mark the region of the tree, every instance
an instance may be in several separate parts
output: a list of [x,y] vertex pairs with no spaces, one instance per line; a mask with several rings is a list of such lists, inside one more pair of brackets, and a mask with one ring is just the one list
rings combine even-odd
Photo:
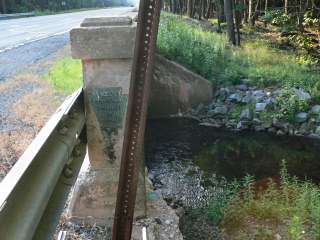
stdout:
[[284,4],[285,12],[286,16],[288,13],[289,0],[285,0]]
[[249,7],[248,12],[249,10],[248,19],[248,25],[250,26],[254,26],[255,22],[254,15],[254,11],[253,0],[249,0]]
[[7,13],[5,0],[1,0],[0,4],[1,2],[1,5],[2,13],[5,14]]
[[229,42],[233,44],[234,45],[236,45],[236,42],[234,28],[233,15],[232,0],[224,0],[225,12],[226,19],[227,23],[227,33]]

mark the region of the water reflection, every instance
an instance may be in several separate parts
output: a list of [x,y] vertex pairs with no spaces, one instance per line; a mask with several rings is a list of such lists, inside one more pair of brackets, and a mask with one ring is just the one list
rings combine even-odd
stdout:
[[168,199],[176,202],[183,201],[185,205],[192,207],[198,207],[206,203],[217,187],[223,186],[226,181],[241,178],[247,173],[254,175],[256,179],[278,176],[280,161],[286,159],[289,173],[303,179],[307,176],[315,182],[320,182],[320,159],[319,155],[320,141],[302,138],[285,137],[281,138],[260,133],[250,132],[235,133],[230,131],[199,126],[197,122],[187,119],[177,118],[175,119],[165,119],[149,120],[147,124],[145,145],[146,153],[146,164],[149,169],[149,174],[158,192]]

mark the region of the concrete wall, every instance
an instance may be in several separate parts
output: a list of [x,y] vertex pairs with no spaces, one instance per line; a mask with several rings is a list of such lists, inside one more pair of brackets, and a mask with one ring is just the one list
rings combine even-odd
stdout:
[[151,93],[148,112],[148,118],[167,117],[184,114],[201,103],[207,103],[211,101],[213,97],[213,90],[212,85],[209,81],[194,73],[188,70],[182,66],[174,62],[170,61],[159,55],[157,55],[155,61],[154,78],[151,87]]

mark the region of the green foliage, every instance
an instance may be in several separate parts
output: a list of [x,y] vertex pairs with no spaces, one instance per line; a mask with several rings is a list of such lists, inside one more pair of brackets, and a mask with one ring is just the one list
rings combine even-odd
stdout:
[[291,240],[295,240],[302,239],[303,229],[303,223],[299,217],[299,216],[294,215],[292,219],[289,226],[289,239]]
[[60,60],[53,65],[49,72],[46,76],[46,79],[53,83],[54,87],[57,92],[70,94],[72,93],[80,87],[82,86],[82,70],[81,61],[79,60],[75,60],[71,58],[65,58],[61,60]]
[[277,106],[277,110],[279,117],[283,118],[282,117],[291,122],[293,122],[295,117],[295,114],[299,112],[305,112],[308,108],[308,103],[306,99],[303,99],[296,96],[296,95],[291,88],[284,88],[283,92],[280,95],[278,99],[279,103]]
[[285,14],[283,11],[279,10],[273,10],[275,11],[270,11],[265,15],[260,17],[259,19],[264,22],[268,24],[271,24],[280,27],[276,30],[279,32],[290,32],[296,29],[297,29],[297,23],[296,16],[292,14]]
[[159,32],[157,44],[157,51],[168,59],[178,61],[193,71],[208,79],[212,80],[214,83],[219,73],[223,72],[225,61],[221,60],[230,58],[229,51],[227,50],[225,45],[227,41],[225,37],[215,33],[203,31],[200,27],[191,26],[183,21],[175,15],[166,13],[162,13],[162,20],[159,28]]
[[267,41],[257,41],[243,42],[241,50],[227,46],[227,39],[222,35],[204,30],[193,25],[189,25],[184,19],[176,15],[166,13],[162,13],[157,44],[157,52],[171,60],[179,62],[191,70],[216,83],[216,79],[222,79],[233,84],[241,83],[245,79],[245,83],[254,86],[264,87],[272,85],[279,87],[299,87],[303,86],[305,90],[311,92],[315,85],[319,81],[317,61],[306,55],[296,55],[273,48]]
[[45,0],[47,1],[25,0],[16,0],[11,4],[7,4],[8,13],[27,12],[35,11],[37,15],[45,15],[45,13],[52,14],[58,12],[78,9],[85,8],[101,8],[105,7],[124,6],[130,6],[131,2],[128,0],[88,0],[84,1],[80,0],[71,0],[65,1],[67,5],[63,5],[60,3],[64,1]]
[[298,45],[298,47],[309,52],[313,50],[313,44],[312,39],[311,37],[307,37],[300,35],[291,35],[293,36],[289,36],[289,40],[290,40]]
[[311,26],[310,27],[314,25],[314,24],[319,22],[319,20],[317,16],[315,16],[312,12],[308,12],[304,14],[303,21],[303,25],[307,26]]
[[[226,207],[221,227],[228,232],[236,232],[246,223],[247,219],[254,219],[255,224],[252,224],[251,228],[242,232],[254,232],[256,239],[269,239],[259,229],[265,224],[281,224],[282,231],[286,230],[287,239],[293,240],[304,239],[305,235],[312,236],[310,239],[319,239],[320,235],[320,187],[308,181],[299,182],[296,177],[291,177],[287,170],[284,159],[281,164],[281,168],[280,172],[281,178],[281,185],[277,184],[270,179],[266,190],[260,191],[252,187],[253,182],[244,187],[231,199]],[[242,233],[242,239],[246,239],[245,233]],[[273,236],[278,232],[274,232]]]
[[280,32],[287,33],[291,32],[297,29],[298,28],[297,25],[293,24],[287,24],[280,26],[276,31],[276,32]]
[[258,19],[269,24],[274,24],[274,19],[279,18],[282,14],[283,16],[283,11],[278,10],[274,10],[272,11],[268,11],[267,14],[263,15]]

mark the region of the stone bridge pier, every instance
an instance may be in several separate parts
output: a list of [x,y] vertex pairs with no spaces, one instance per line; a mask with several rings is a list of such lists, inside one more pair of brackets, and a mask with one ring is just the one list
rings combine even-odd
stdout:
[[[88,147],[88,153],[90,164],[89,168],[78,181],[75,187],[70,212],[73,221],[81,223],[89,223],[112,227],[117,194],[124,130],[125,119],[131,72],[134,43],[136,28],[136,24],[130,16],[107,16],[96,18],[86,18],[79,28],[72,29],[70,33],[72,53],[73,58],[82,60],[83,68],[84,94]],[[145,208],[144,179],[142,170],[139,181],[138,196],[136,203],[136,216],[145,216]]]
[[[74,222],[92,224],[112,227],[117,193],[124,132],[124,128],[131,72],[136,26],[135,17],[129,16],[106,16],[106,17],[86,18],[79,28],[72,29],[70,33],[72,53],[73,58],[82,60],[83,67],[84,95],[86,118],[88,153],[90,164],[89,168],[82,173],[75,186],[69,212]],[[202,103],[206,103],[212,99],[212,86],[208,81],[178,65],[158,56],[155,63],[154,79],[152,83],[152,89],[149,108],[149,117],[167,117],[188,112],[190,108]],[[144,174],[144,167],[140,172],[136,204],[135,216],[144,217],[146,213]]]

